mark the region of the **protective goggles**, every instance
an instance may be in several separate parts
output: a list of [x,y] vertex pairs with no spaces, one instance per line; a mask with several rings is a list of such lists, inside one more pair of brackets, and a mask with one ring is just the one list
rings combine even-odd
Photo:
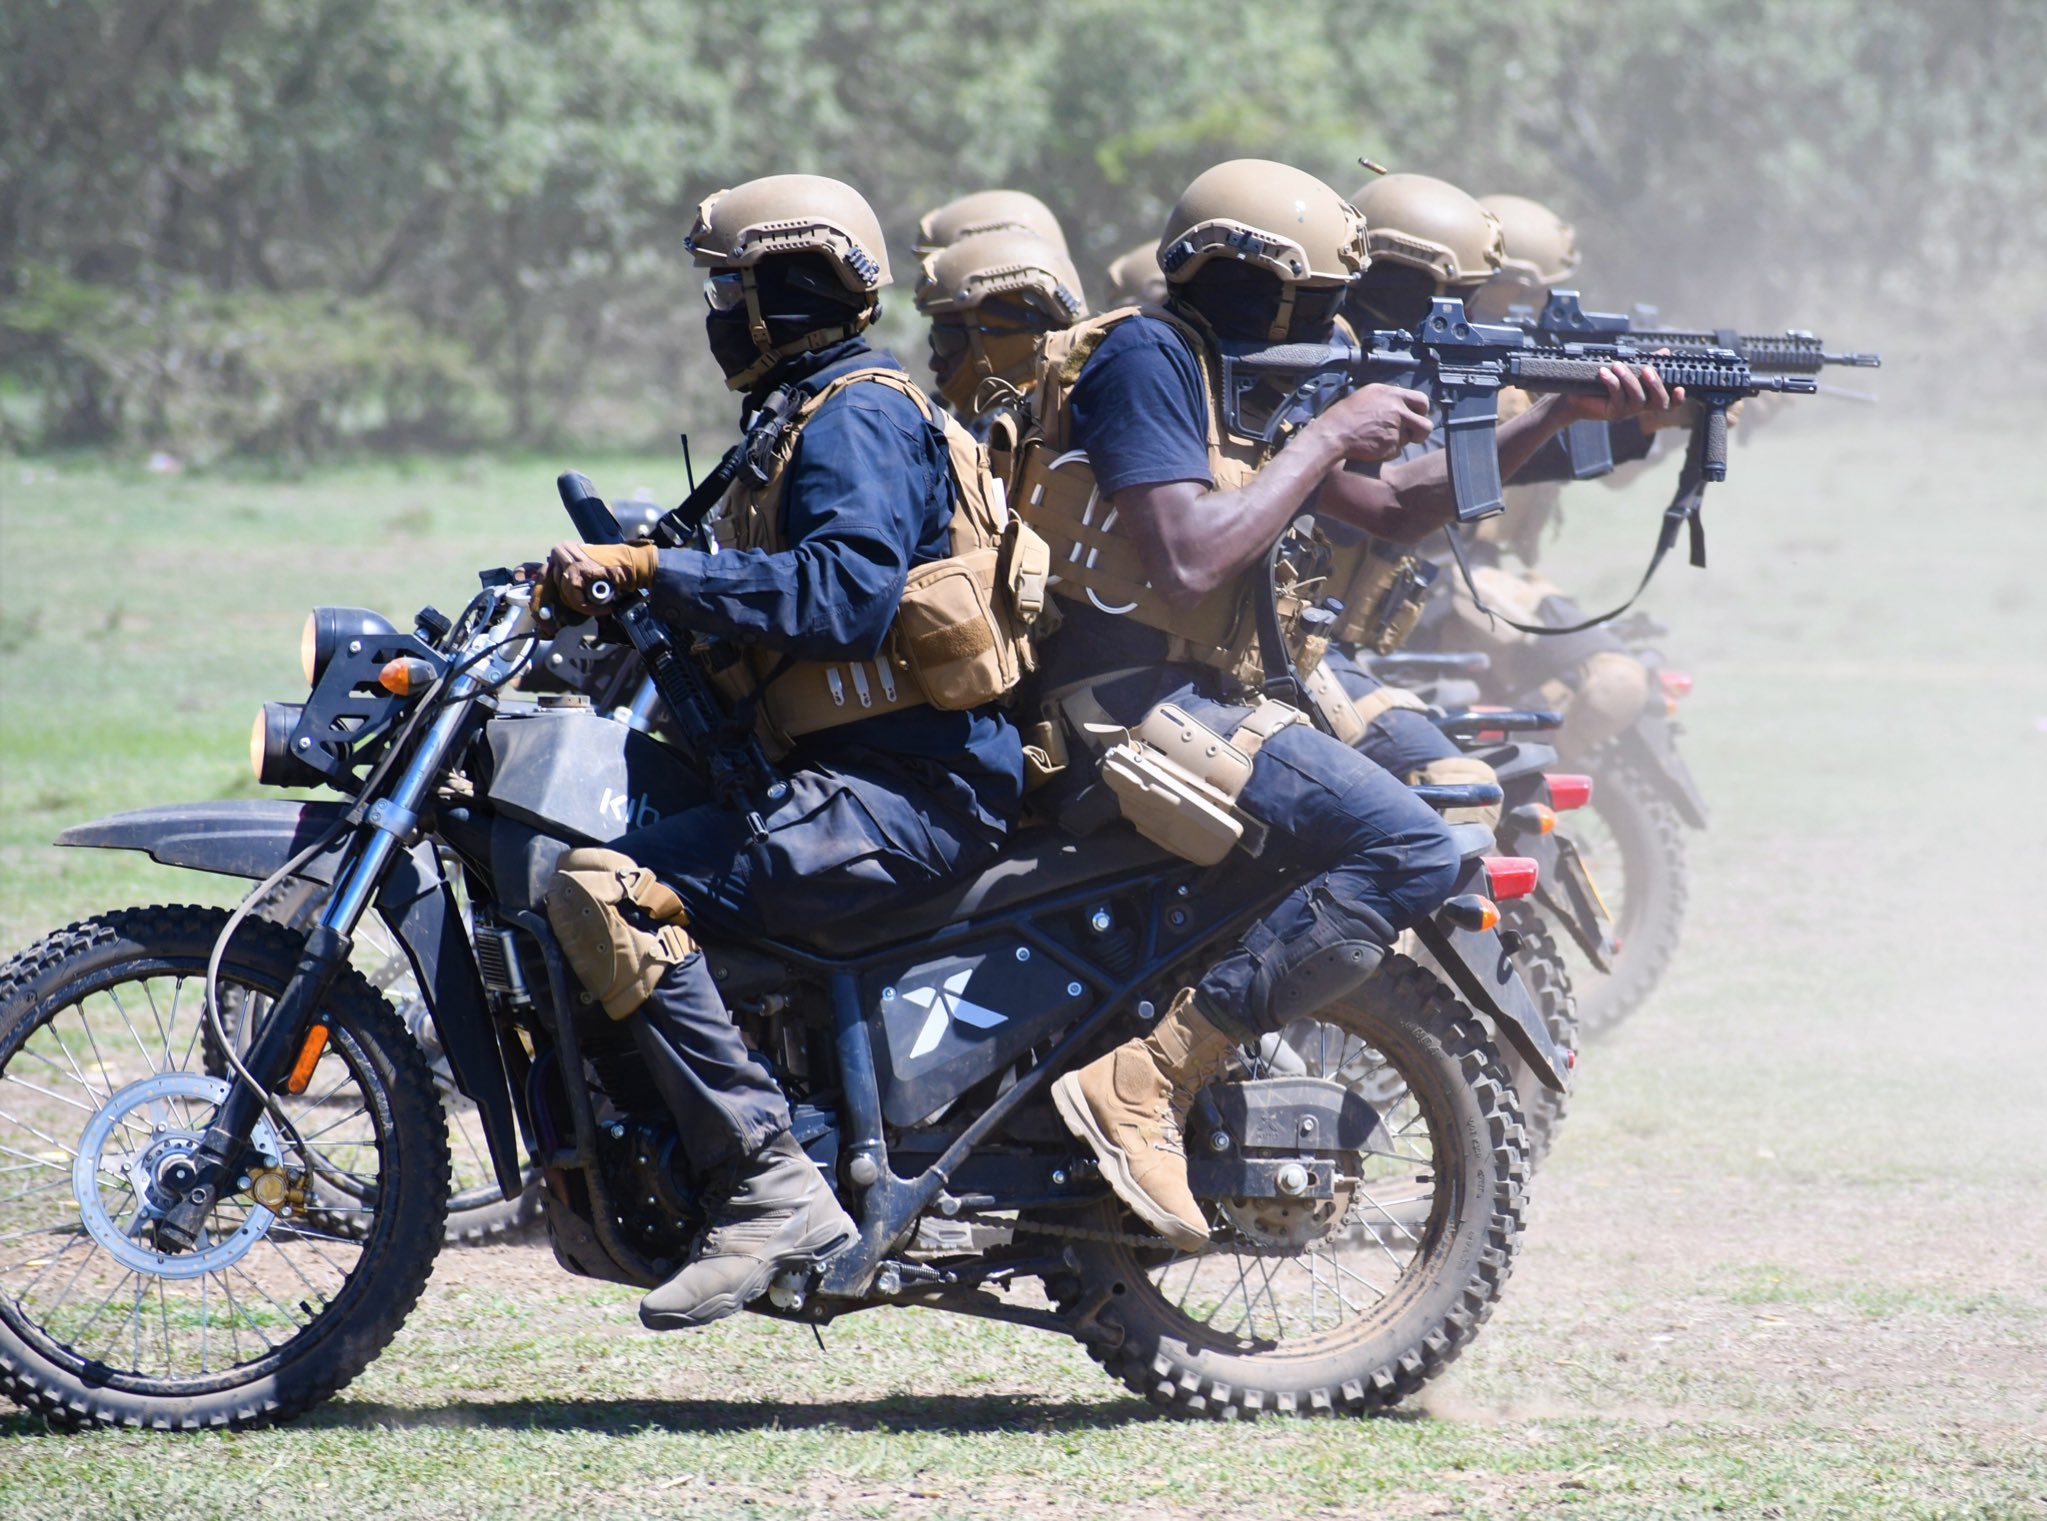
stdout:
[[742,307],[745,301],[745,272],[741,270],[721,270],[711,274],[704,282],[704,293],[707,305],[711,311],[722,313]]

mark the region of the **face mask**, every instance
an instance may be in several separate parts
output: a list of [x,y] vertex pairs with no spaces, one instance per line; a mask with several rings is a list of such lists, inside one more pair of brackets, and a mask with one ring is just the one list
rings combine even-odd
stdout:
[[750,331],[748,316],[743,306],[736,310],[721,312],[714,311],[707,314],[705,328],[709,346],[714,360],[728,378],[741,373],[753,366],[762,357]]
[[1427,316],[1438,289],[1434,277],[1425,271],[1406,266],[1387,264],[1368,269],[1353,288],[1349,308],[1361,317],[1365,327],[1410,330],[1416,328]]

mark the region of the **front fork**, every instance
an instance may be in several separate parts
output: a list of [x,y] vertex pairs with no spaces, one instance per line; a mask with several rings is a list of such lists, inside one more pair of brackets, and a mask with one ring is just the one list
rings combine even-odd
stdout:
[[191,1182],[155,1225],[156,1243],[162,1249],[186,1252],[196,1246],[206,1218],[222,1194],[223,1180],[241,1176],[241,1161],[271,1093],[290,1074],[320,1024],[319,1011],[353,951],[353,933],[415,830],[419,811],[469,718],[482,683],[465,673],[450,681],[447,709],[437,717],[388,794],[368,806],[336,872],[328,902],[308,938],[291,978],[254,1034],[243,1065],[263,1085],[259,1088],[238,1071],[192,1159]]

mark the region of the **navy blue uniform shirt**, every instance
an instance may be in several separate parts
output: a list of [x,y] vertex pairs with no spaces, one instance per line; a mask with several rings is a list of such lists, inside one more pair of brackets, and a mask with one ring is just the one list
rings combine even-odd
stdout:
[[[943,432],[910,398],[880,384],[856,384],[833,397],[805,422],[783,478],[780,552],[662,549],[650,600],[666,622],[809,660],[852,662],[875,658],[893,621],[909,568],[947,557],[953,493]],[[800,740],[790,763],[843,763],[876,753],[956,797],[961,807],[997,829],[1006,828],[1018,815],[1022,785],[1021,741],[1013,726],[994,709],[961,712],[918,707],[818,732]],[[881,365],[901,369],[894,357],[852,339],[778,370],[778,381],[803,364],[801,387],[812,395],[845,370]]]

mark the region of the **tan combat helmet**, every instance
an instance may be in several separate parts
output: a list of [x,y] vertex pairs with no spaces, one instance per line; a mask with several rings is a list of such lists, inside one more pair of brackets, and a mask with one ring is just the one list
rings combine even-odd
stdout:
[[[823,347],[863,331],[874,320],[878,291],[891,283],[885,240],[876,214],[860,193],[841,181],[817,175],[787,174],[756,179],[706,197],[685,243],[697,264],[713,269],[705,293],[714,310],[728,310],[744,301],[754,342],[763,355],[757,364],[727,379],[728,388],[744,391],[785,357]],[[845,323],[775,346],[760,306],[754,270],[763,258],[795,254],[820,254],[833,268],[855,306]]]
[[1467,288],[1484,283],[1500,269],[1505,254],[1500,220],[1469,194],[1446,181],[1422,174],[1396,173],[1375,178],[1352,196],[1352,203],[1366,220],[1365,248],[1373,262],[1405,265],[1430,273],[1442,288]]
[[1171,210],[1159,243],[1159,261],[1169,285],[1183,285],[1212,260],[1230,260],[1277,275],[1282,292],[1268,336],[1277,342],[1287,337],[1297,296],[1305,288],[1345,288],[1368,264],[1362,216],[1330,186],[1304,171],[1271,160],[1239,159],[1219,164],[1195,177]]
[[1068,252],[1067,240],[1056,216],[1042,200],[1026,192],[1011,190],[986,190],[959,197],[927,213],[919,222],[914,250],[919,256],[941,249],[974,234],[995,231],[1021,231],[1031,233],[1064,254]]
[[940,392],[959,413],[972,414],[982,383],[995,377],[1022,388],[1034,376],[1037,340],[1042,333],[1067,327],[1087,314],[1077,273],[1065,251],[1026,231],[1006,230],[977,233],[922,256],[922,270],[915,297],[918,309],[933,320],[932,349],[940,365]]
[[1128,250],[1109,265],[1107,271],[1109,303],[1114,307],[1135,304],[1157,306],[1165,302],[1168,286],[1158,259],[1158,241],[1150,239]]
[[1517,195],[1494,194],[1481,197],[1478,203],[1499,219],[1503,229],[1505,250],[1501,273],[1545,289],[1566,280],[1580,265],[1573,225],[1539,203]]

